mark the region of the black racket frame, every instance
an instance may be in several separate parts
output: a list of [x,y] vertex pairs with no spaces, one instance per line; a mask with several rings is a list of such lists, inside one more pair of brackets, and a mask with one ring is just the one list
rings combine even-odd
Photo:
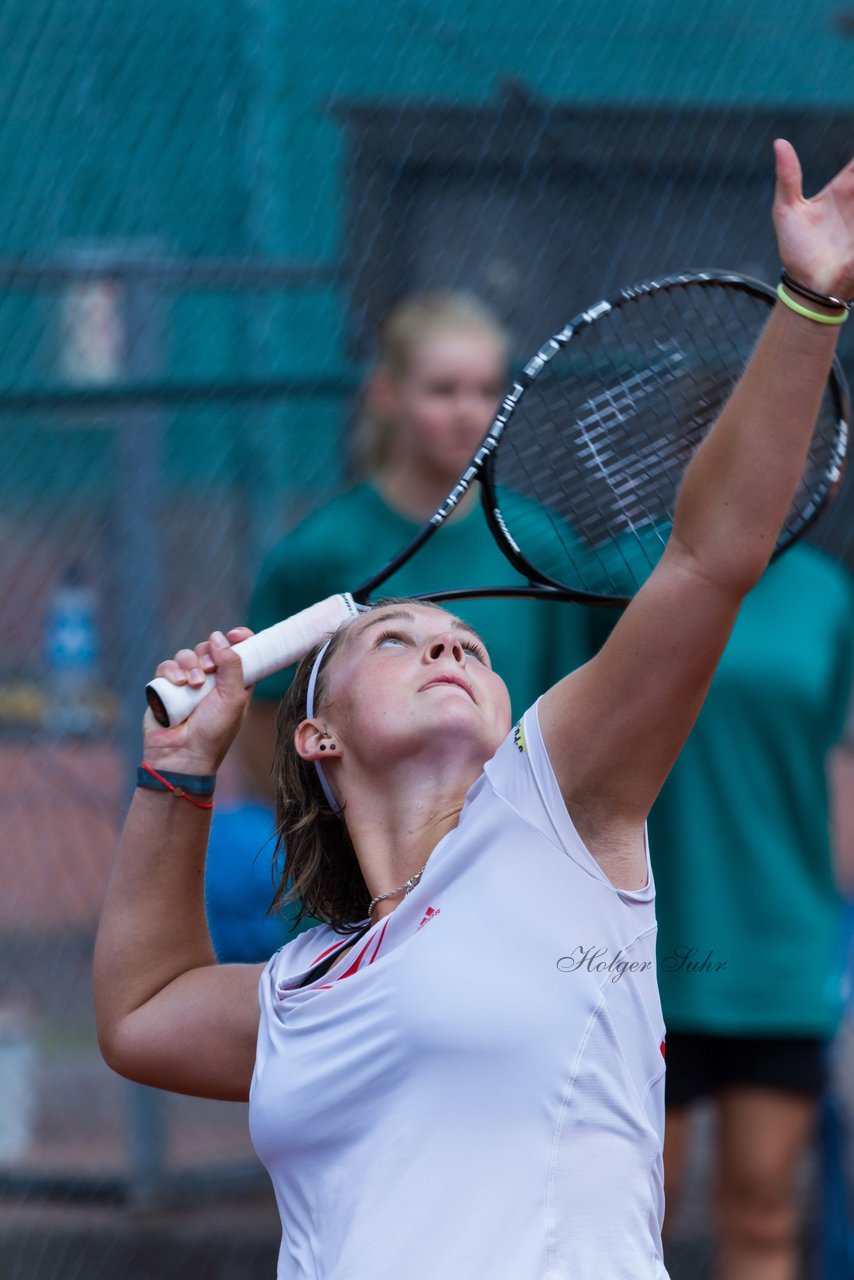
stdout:
[[[581,312],[542,345],[514,380],[478,449],[450,492],[408,545],[350,594],[358,604],[367,604],[371,595],[414,555],[455,510],[477,480],[481,481],[481,500],[487,524],[503,556],[526,580],[526,586],[457,588],[420,594],[412,598],[432,601],[481,598],[542,598],[605,607],[624,607],[632,597],[590,593],[570,588],[527,563],[506,527],[497,500],[493,462],[498,447],[519,400],[553,358],[571,342],[575,335],[607,314],[657,292],[697,287],[721,287],[735,289],[767,303],[769,312],[778,300],[774,289],[758,279],[735,272],[710,269],[672,274],[629,286]],[[812,500],[801,520],[778,540],[772,559],[780,555],[815,523],[840,488],[847,460],[850,399],[846,378],[838,358],[834,358],[828,382],[837,422],[836,447],[818,488],[812,491]]]

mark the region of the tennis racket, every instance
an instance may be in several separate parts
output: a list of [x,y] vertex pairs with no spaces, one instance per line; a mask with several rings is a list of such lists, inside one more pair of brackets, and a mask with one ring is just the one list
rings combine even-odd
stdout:
[[[443,600],[491,596],[536,596],[601,605],[625,605],[658,562],[670,532],[678,487],[688,461],[720,412],[747,363],[776,298],[771,287],[734,273],[703,271],[665,277],[632,286],[582,312],[543,345],[512,384],[486,436],[453,489],[406,547],[369,580],[347,593],[331,597],[236,645],[248,685],[295,662],[327,634],[368,605],[370,598],[443,525],[475,482],[479,480],[486,519],[499,548],[528,584],[429,592],[419,598]],[[824,393],[805,468],[774,553],[783,551],[814,522],[839,485],[846,456],[848,397],[842,368],[835,362]],[[159,678],[147,685],[148,702],[161,725],[182,723],[214,684],[212,678],[194,690]]]

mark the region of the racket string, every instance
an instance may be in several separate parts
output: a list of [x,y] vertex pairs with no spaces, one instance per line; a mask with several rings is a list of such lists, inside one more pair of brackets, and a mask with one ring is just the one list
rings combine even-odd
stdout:
[[[721,412],[750,357],[769,314],[770,301],[764,292],[723,286],[715,280],[691,281],[683,286],[640,291],[586,323],[575,327],[522,394],[491,464],[493,494],[503,526],[522,559],[550,581],[596,595],[632,595],[658,561],[670,531],[678,486],[689,460]],[[838,409],[829,391],[825,394],[801,482],[781,536],[786,541],[810,516],[833,469],[832,452],[839,448]]]

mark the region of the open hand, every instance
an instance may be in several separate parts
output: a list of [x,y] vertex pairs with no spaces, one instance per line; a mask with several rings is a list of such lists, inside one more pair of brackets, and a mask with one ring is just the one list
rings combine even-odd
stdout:
[[779,138],[774,144],[776,167],[776,186],[773,214],[781,261],[792,278],[818,292],[847,300],[854,298],[854,160],[850,161],[821,192],[809,199],[803,198],[801,166],[796,152],[789,142]]

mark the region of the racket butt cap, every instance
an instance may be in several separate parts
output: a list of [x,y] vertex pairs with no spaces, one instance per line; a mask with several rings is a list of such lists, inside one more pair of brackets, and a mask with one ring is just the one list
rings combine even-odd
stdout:
[[166,728],[170,727],[170,718],[164,702],[153,685],[149,684],[146,688],[146,697],[148,705],[157,723]]

